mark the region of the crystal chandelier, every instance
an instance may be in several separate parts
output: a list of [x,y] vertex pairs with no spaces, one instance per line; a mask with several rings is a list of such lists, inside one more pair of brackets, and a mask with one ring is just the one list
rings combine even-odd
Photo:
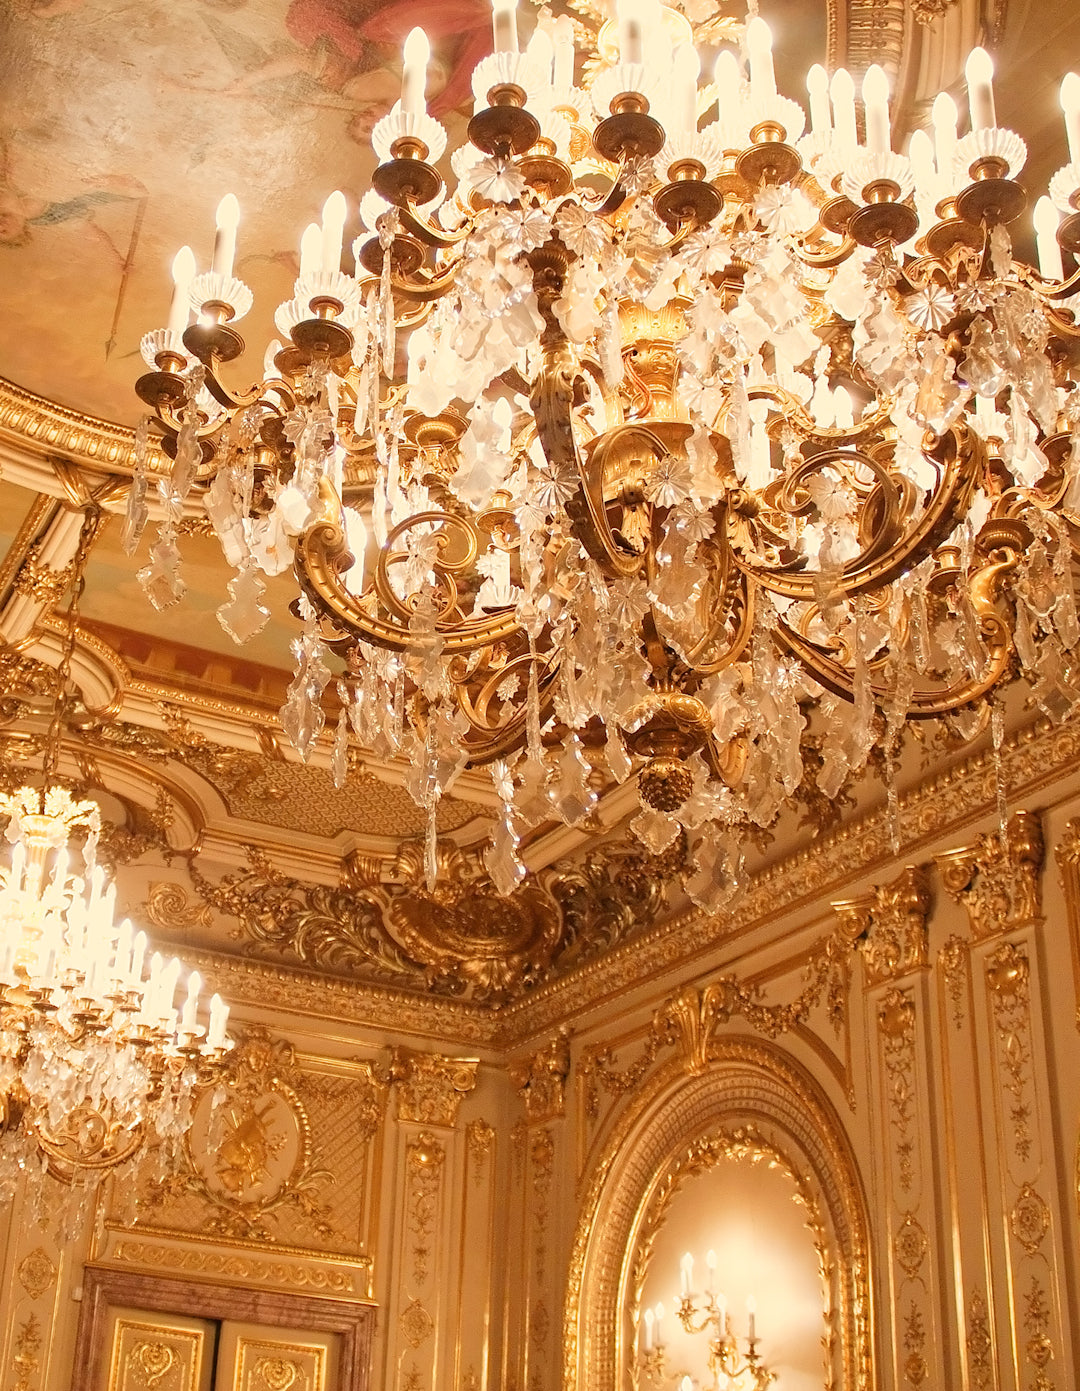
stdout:
[[[818,793],[832,800],[877,745],[891,779],[906,721],[943,721],[961,739],[1004,730],[998,688],[1022,668],[1042,709],[1060,719],[1080,700],[1072,561],[1080,486],[1077,300],[1061,261],[1080,247],[1080,81],[1070,74],[1062,89],[1070,156],[1036,209],[1040,269],[1015,261],[1007,228],[1024,212],[1024,141],[996,123],[990,58],[976,49],[967,66],[971,129],[961,136],[953,100],[937,98],[932,130],[893,150],[887,74],[872,66],[862,80],[862,135],[852,77],[810,70],[809,111],[776,90],[769,29],[760,17],[730,29],[704,83],[693,25],[680,11],[628,0],[601,29],[583,78],[572,21],[562,16],[520,49],[512,0],[494,0],[494,52],[475,68],[469,138],[451,154],[452,192],[441,171],[448,133],[425,109],[426,38],[416,29],[406,42],[402,98],[372,133],[379,164],[361,201],[354,274],[341,269],[345,199],[336,192],[303,237],[294,297],[279,307],[260,382],[242,391],[227,384],[252,294],[234,274],[238,203],[222,199],[211,269],[200,274],[187,247],[177,256],[170,323],[142,340],[149,371],[137,384],[173,465],[159,483],[163,517],[139,580],[159,608],[181,598],[178,520],[199,496],[235,572],[218,618],[239,642],[266,623],[263,577],[294,567],[303,626],[282,725],[304,758],[322,733],[331,654],[341,659],[333,776],[345,779],[349,730],[377,754],[407,758],[411,793],[430,814],[428,875],[435,876],[435,808],[463,767],[489,765],[502,810],[485,861],[502,893],[524,876],[519,839],[544,821],[584,822],[602,789],[636,776],[642,806],[631,826],[654,852],[686,831],[695,868],[686,886],[697,903],[714,908],[732,891],[746,828],[769,826],[804,776],[804,752],[812,740]],[[140,429],[124,542],[132,552],[146,523],[148,417]]]
[[0,1204],[11,1198],[22,1175],[31,1178],[31,1197],[42,1211],[49,1191],[42,1180],[48,1173],[71,1187],[67,1230],[105,1176],[132,1161],[151,1137],[159,1143],[164,1161],[187,1128],[193,1087],[209,1082],[231,1044],[226,1036],[227,1007],[218,995],[201,1011],[199,973],[189,973],[182,1010],[173,1008],[182,964],[154,952],[148,963],[146,934],[114,920],[115,884],[107,884],[94,855],[102,822],[97,802],[78,799],[56,781],[84,564],[101,516],[90,509],[85,520],[74,565],[75,583],[40,788],[28,786],[0,795],[0,812],[8,817],[6,837],[12,848],[9,867],[0,868]]

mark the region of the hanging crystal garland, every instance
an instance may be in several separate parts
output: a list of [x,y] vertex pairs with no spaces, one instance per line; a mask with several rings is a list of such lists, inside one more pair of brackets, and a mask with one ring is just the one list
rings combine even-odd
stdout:
[[[520,52],[513,3],[495,0],[493,53],[477,66],[468,141],[452,152],[453,193],[439,171],[448,133],[425,109],[426,38],[415,30],[406,44],[402,98],[372,134],[379,164],[361,201],[354,275],[341,269],[345,200],[336,193],[304,234],[294,297],[279,307],[261,382],[245,393],[225,384],[252,294],[233,274],[239,207],[231,195],[221,202],[211,270],[198,274],[187,248],[177,257],[170,323],[142,341],[149,372],[137,384],[176,463],[162,484],[163,522],[140,580],[160,607],[182,594],[176,519],[200,497],[235,572],[218,618],[240,640],[266,623],[262,577],[295,567],[303,626],[282,723],[303,758],[321,739],[331,656],[344,658],[333,772],[344,778],[346,725],[377,755],[409,760],[409,787],[434,828],[439,803],[464,767],[489,765],[501,808],[485,863],[503,893],[522,880],[521,839],[545,821],[584,822],[602,786],[636,777],[642,805],[632,829],[657,853],[684,831],[692,844],[691,897],[713,908],[734,890],[746,828],[770,825],[804,776],[804,739],[815,739],[818,792],[833,799],[878,743],[891,778],[907,721],[942,721],[966,740],[986,728],[995,691],[1022,669],[1042,710],[1059,720],[1080,704],[1073,569],[1080,484],[1079,276],[1066,277],[1062,256],[1080,251],[1080,82],[1071,74],[1061,88],[1070,156],[1037,206],[1039,270],[1014,259],[1008,228],[1024,212],[1024,141],[996,123],[990,57],[976,49],[967,67],[971,129],[961,137],[952,100],[935,102],[934,129],[895,151],[887,74],[872,66],[862,81],[863,134],[851,75],[810,70],[808,110],[777,91],[768,25],[752,17],[703,82],[691,22],[678,10],[621,0],[580,83],[571,20],[543,24]],[[130,527],[146,522],[141,489]]]
[[160,1162],[168,1164],[189,1124],[193,1088],[210,1081],[231,1045],[226,1033],[228,1008],[217,994],[203,1007],[199,972],[188,973],[182,1009],[175,1008],[182,963],[149,952],[146,934],[114,919],[116,889],[94,859],[102,820],[97,802],[76,798],[56,780],[85,561],[101,515],[88,511],[74,565],[76,577],[63,656],[57,671],[58,694],[47,741],[42,788],[27,786],[0,796],[0,813],[6,816],[11,863],[0,867],[0,1204],[11,1197],[23,1175],[30,1180],[32,1205],[43,1215],[55,1206],[57,1194],[45,1181],[48,1174],[68,1186],[73,1200],[66,1204],[66,1230],[72,1233],[102,1178],[134,1161],[151,1139],[158,1146]]

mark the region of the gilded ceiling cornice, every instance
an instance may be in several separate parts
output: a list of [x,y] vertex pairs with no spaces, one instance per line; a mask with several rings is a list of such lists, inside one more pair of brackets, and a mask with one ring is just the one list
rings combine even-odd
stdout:
[[[128,475],[132,472],[134,451],[134,429],[71,410],[0,377],[0,446],[5,446],[3,453],[25,465],[44,464],[50,471],[57,460],[65,460],[97,473],[119,473]],[[43,474],[42,491],[56,492],[55,484],[49,487]],[[152,450],[151,469],[160,457],[156,450]]]
[[[975,754],[900,796],[900,845],[894,849],[887,807],[882,806],[754,875],[744,895],[725,915],[711,919],[699,910],[688,911],[624,942],[599,959],[562,978],[550,981],[503,1010],[503,1036],[517,1047],[541,1037],[604,1000],[652,985],[657,997],[670,988],[669,974],[676,968],[713,955],[721,945],[825,899],[845,896],[859,883],[900,859],[917,858],[945,836],[963,833],[995,812],[996,799],[993,752]],[[1080,718],[1055,725],[1041,718],[1013,734],[1002,749],[1002,772],[1011,803],[1029,803],[1047,787],[1075,774],[1080,763]]]
[[[843,894],[899,857],[916,856],[947,835],[962,833],[994,812],[995,796],[991,755],[979,753],[901,797],[903,835],[899,852],[892,851],[886,810],[874,812],[757,874],[734,913],[711,923],[699,912],[686,913],[643,933],[565,975],[532,990],[511,1004],[484,1004],[429,995],[418,1004],[417,994],[218,953],[186,951],[193,964],[223,993],[239,1003],[328,1019],[358,1020],[373,1027],[417,1033],[448,1043],[506,1051],[548,1039],[556,1029],[610,998],[650,986],[656,1000],[670,993],[670,973],[688,962],[711,955],[736,933],[751,932],[823,898]],[[1017,732],[1003,748],[1004,772],[1012,799],[1027,801],[1054,782],[1076,773],[1080,756],[1080,719],[1056,727],[1041,719]]]

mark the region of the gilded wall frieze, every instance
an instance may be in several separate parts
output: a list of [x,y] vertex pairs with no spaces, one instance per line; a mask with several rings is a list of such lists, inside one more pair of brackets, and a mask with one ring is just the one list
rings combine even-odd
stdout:
[[1050,1366],[1054,1359],[1054,1345],[1049,1333],[1051,1318],[1049,1303],[1045,1290],[1037,1276],[1032,1275],[1030,1283],[1023,1296],[1024,1304],[1023,1329],[1026,1336],[1024,1344],[1025,1359],[1033,1375],[1029,1384],[1032,1391],[1057,1391],[1061,1384],[1050,1373]]
[[415,1286],[424,1286],[429,1279],[436,1232],[440,1193],[446,1162],[446,1148],[430,1131],[423,1131],[411,1138],[406,1147],[406,1175],[407,1181],[406,1218],[412,1261],[411,1272]]
[[970,954],[968,940],[954,934],[947,939],[938,953],[938,961],[945,989],[950,1001],[953,1024],[958,1029],[963,1027],[965,1015],[965,995],[970,983]]
[[628,852],[620,843],[589,855],[584,871],[555,868],[503,898],[484,875],[478,854],[442,840],[438,846],[439,874],[435,890],[426,889],[422,846],[404,841],[393,858],[377,862],[350,860],[343,868],[343,882],[335,887],[306,883],[275,871],[262,851],[249,850],[250,868],[211,882],[192,864],[191,878],[205,904],[239,921],[238,935],[314,967],[338,971],[393,987],[469,997],[494,1004],[518,996],[556,965],[590,952],[641,925],[663,902],[677,860],[665,860],[659,878],[647,879],[654,857]]
[[916,1141],[915,1134],[915,1103],[917,1092],[915,1041],[916,1015],[914,1001],[910,992],[890,986],[878,1005],[878,1026],[882,1044],[882,1053],[886,1082],[886,1100],[890,1126],[895,1135],[894,1149],[899,1187],[905,1195],[912,1190],[915,1178]]
[[1073,972],[1076,1024],[1080,1029],[1080,818],[1073,818],[1067,822],[1055,850],[1065,897]]
[[213,915],[208,905],[195,901],[180,884],[170,881],[153,881],[149,887],[147,896],[142,905],[142,912],[149,923],[167,933],[183,933],[197,927],[210,928],[213,924]]
[[468,1123],[466,1127],[466,1141],[472,1167],[474,1184],[478,1186],[483,1183],[486,1176],[489,1163],[493,1154],[496,1137],[495,1128],[485,1119],[481,1118]]
[[476,1087],[478,1059],[457,1058],[397,1047],[393,1052],[390,1067],[390,1077],[397,1091],[397,1120],[450,1128],[456,1125],[461,1102]]
[[42,1325],[36,1314],[32,1312],[17,1327],[12,1347],[10,1367],[13,1379],[10,1384],[10,1391],[32,1391],[36,1384],[36,1377],[41,1365],[41,1355],[44,1344],[44,1338]]
[[860,949],[866,967],[868,983],[873,986],[899,978],[928,964],[928,919],[932,901],[927,874],[921,867],[907,866],[898,877],[889,884],[877,887],[856,899],[833,903],[834,912],[847,924],[850,939],[860,939]]
[[42,1247],[38,1246],[24,1257],[17,1267],[17,1277],[20,1284],[31,1299],[36,1300],[54,1283],[57,1275],[57,1268],[52,1259]]
[[[298,1292],[330,1294],[339,1297],[364,1297],[367,1275],[370,1270],[370,1257],[361,1257],[352,1264],[356,1267],[327,1265],[309,1257],[291,1258],[277,1250],[267,1259],[256,1252],[181,1244],[184,1234],[175,1242],[151,1238],[135,1232],[117,1239],[105,1249],[104,1258],[112,1265],[147,1271],[160,1271],[240,1284],[251,1287],[281,1288]],[[358,1271],[364,1276],[358,1284]]]
[[986,962],[986,974],[994,1020],[999,1070],[1007,1100],[1015,1155],[1019,1161],[1027,1161],[1031,1154],[1033,1142],[1031,1125],[1034,1107],[1030,1026],[1030,967],[1026,949],[1014,943],[1006,942],[998,946]]
[[566,1086],[570,1071],[571,1059],[568,1030],[560,1030],[547,1045],[525,1058],[512,1060],[509,1064],[509,1076],[523,1102],[530,1125],[562,1117],[565,1113]]
[[994,1345],[986,1299],[980,1291],[974,1290],[969,1300],[967,1314],[967,1331],[965,1341],[968,1363],[968,1370],[972,1391],[988,1391],[993,1384],[994,1368]]
[[615,1068],[613,1052],[607,1045],[585,1053],[580,1067],[588,1112],[594,1120],[598,1113],[598,1088],[617,1098],[638,1086],[664,1048],[676,1048],[687,1072],[698,1076],[709,1066],[710,1050],[718,1028],[739,1017],[764,1036],[772,1040],[801,1027],[823,1000],[835,1032],[843,1026],[850,976],[851,948],[862,929],[859,919],[843,914],[837,929],[808,950],[803,989],[793,1000],[777,1005],[762,1000],[757,987],[748,986],[733,975],[724,975],[702,986],[691,986],[671,994],[655,1013],[641,1052],[626,1068]]
[[1018,811],[1008,822],[1004,837],[997,833],[984,833],[972,844],[937,855],[935,859],[946,891],[967,911],[973,940],[980,941],[1020,926],[1026,925],[1041,917],[1041,873],[1044,855],[1044,843],[1040,820],[1034,812]]

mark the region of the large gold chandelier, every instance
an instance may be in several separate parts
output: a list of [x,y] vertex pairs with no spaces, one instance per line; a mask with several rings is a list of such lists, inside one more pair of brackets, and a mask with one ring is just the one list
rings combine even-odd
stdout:
[[26,785],[0,796],[0,815],[6,819],[11,862],[0,868],[0,1205],[10,1199],[21,1180],[28,1180],[32,1208],[55,1217],[57,1190],[44,1182],[47,1174],[67,1185],[70,1201],[60,1204],[61,1234],[74,1234],[101,1180],[134,1162],[150,1142],[166,1165],[188,1128],[194,1087],[210,1082],[231,1045],[226,1034],[228,1006],[215,994],[207,1006],[200,1002],[202,982],[197,970],[188,974],[181,1008],[174,1007],[182,965],[148,949],[146,934],[115,918],[116,889],[96,860],[102,813],[96,800],[74,796],[57,778],[84,563],[101,515],[88,511],[74,564],[75,584],[40,786]]
[[[365,747],[409,759],[411,792],[432,813],[428,873],[435,876],[434,808],[465,766],[489,765],[503,810],[485,861],[502,893],[521,880],[520,837],[547,819],[581,824],[604,786],[636,776],[642,805],[632,828],[656,852],[686,830],[697,868],[686,886],[699,904],[713,907],[730,891],[745,827],[769,825],[802,778],[805,738],[815,738],[818,791],[831,799],[877,745],[892,768],[907,720],[947,720],[963,738],[1003,724],[996,689],[1022,667],[1043,710],[1060,718],[1080,700],[1072,571],[1079,483],[1080,339],[1061,255],[1080,248],[1080,82],[1062,86],[1070,157],[1037,207],[1039,271],[1014,260],[1008,227],[1024,212],[1024,141],[996,123],[990,59],[978,49],[967,64],[971,128],[961,136],[952,99],[937,98],[933,129],[894,151],[886,73],[872,66],[862,79],[862,135],[852,77],[811,69],[808,110],[776,91],[769,29],[759,17],[731,30],[704,83],[692,24],[677,10],[626,0],[603,29],[583,80],[570,19],[560,18],[519,50],[513,0],[494,0],[495,51],[475,69],[469,139],[451,154],[452,192],[440,172],[448,134],[424,109],[427,40],[415,30],[406,44],[402,98],[372,134],[379,162],[359,210],[369,233],[354,242],[355,275],[341,269],[345,200],[336,193],[304,236],[294,298],[280,306],[261,381],[244,391],[226,385],[251,293],[233,274],[238,204],[221,201],[212,268],[198,275],[187,247],[177,258],[171,321],[143,339],[149,373],[138,381],[175,463],[160,485],[164,516],[140,580],[158,607],[182,596],[177,522],[198,490],[235,574],[219,619],[241,641],[266,621],[261,575],[295,568],[303,626],[282,724],[304,758],[322,733],[330,653],[342,658],[334,776],[344,778],[349,724]],[[147,519],[144,425],[125,539],[132,550]]]

